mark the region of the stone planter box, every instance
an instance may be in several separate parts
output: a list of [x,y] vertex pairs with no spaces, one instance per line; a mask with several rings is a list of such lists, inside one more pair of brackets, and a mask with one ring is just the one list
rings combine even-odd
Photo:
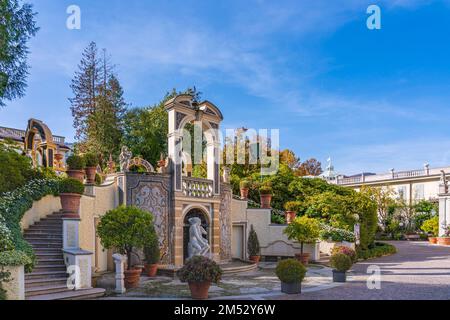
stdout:
[[287,283],[281,282],[281,291],[286,294],[300,294],[301,292],[301,284],[300,282],[296,283]]
[[4,271],[10,272],[10,278],[9,276],[10,281],[2,283],[2,288],[6,290],[7,300],[25,300],[25,277],[24,266],[8,266],[4,267]]

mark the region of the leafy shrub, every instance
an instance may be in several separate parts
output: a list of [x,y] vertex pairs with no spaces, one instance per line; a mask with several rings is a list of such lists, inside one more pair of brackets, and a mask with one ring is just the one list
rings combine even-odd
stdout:
[[95,178],[95,185],[99,186],[103,183],[103,179],[101,175],[98,173],[96,173]]
[[330,265],[336,270],[340,272],[344,272],[348,271],[351,267],[352,266],[352,262],[351,258],[347,255],[342,253],[337,253],[333,255],[332,255],[330,259]]
[[82,170],[84,169],[86,165],[85,160],[83,157],[76,155],[72,155],[67,158],[66,163],[70,171],[71,170]]
[[253,227],[253,225],[251,225],[251,228],[249,234],[247,247],[249,256],[259,256],[260,252],[260,246],[257,234]]
[[268,186],[261,186],[259,190],[261,195],[265,195],[272,194],[273,190],[272,187]]
[[306,274],[307,270],[298,260],[294,259],[286,259],[280,261],[277,265],[276,270],[276,274],[280,281],[286,283],[297,283],[302,282]]
[[186,261],[185,265],[177,271],[177,275],[181,282],[210,282],[217,283],[220,281],[223,271],[216,262],[203,256],[195,256],[190,259]]
[[149,244],[148,244],[144,247],[144,251],[145,259],[147,264],[157,264],[160,260],[160,252],[159,243],[157,239],[155,238],[156,239]]
[[251,186],[251,182],[247,180],[242,180],[240,183],[240,188],[243,189],[249,189]]
[[323,240],[327,241],[340,242],[344,241],[351,242],[355,242],[355,234],[352,232],[347,230],[336,228],[333,227],[325,224],[321,224],[321,228],[320,237]]
[[12,251],[8,251],[0,252],[0,266],[4,267],[5,266],[13,266],[30,265],[32,262],[29,256],[25,253],[21,251],[11,250]]
[[423,222],[421,229],[425,232],[432,235],[433,237],[437,237],[439,233],[439,218],[440,217],[436,216],[432,218]]
[[83,184],[79,181],[75,179],[71,178],[65,178],[67,179],[62,179],[59,184],[59,190],[61,194],[66,193],[71,193],[83,195],[85,188]]
[[344,246],[337,246],[333,248],[331,252],[331,255],[334,255],[339,253],[344,254],[350,257],[350,258],[353,264],[354,263],[357,261],[357,256],[356,251],[348,247]]
[[271,223],[275,224],[279,224],[281,225],[286,224],[286,218],[283,216],[279,214],[272,212],[271,215]]
[[384,243],[377,242],[367,249],[364,250],[360,248],[357,248],[357,255],[358,259],[362,259],[365,260],[384,256],[394,254],[397,252],[396,248],[392,245]]
[[[101,219],[97,228],[97,232],[105,249],[115,249],[122,254],[126,254],[129,262],[130,262],[134,248],[142,248],[156,241],[157,236],[154,228],[153,215],[134,206],[127,207],[122,205],[118,208],[108,211]],[[128,271],[133,267],[128,262]]]
[[98,156],[92,153],[89,153],[85,154],[83,158],[84,158],[84,162],[86,167],[97,167],[98,163],[99,165],[99,160]]
[[9,230],[2,220],[1,222],[0,220],[0,252],[13,250],[14,246],[11,238],[11,234]]
[[284,207],[286,211],[290,211],[295,212],[297,213],[302,212],[304,205],[299,201],[288,201],[290,202],[286,202]]
[[297,217],[292,223],[288,225],[284,231],[284,233],[288,236],[289,240],[294,240],[298,241],[301,245],[301,253],[303,255],[304,243],[313,243],[317,241],[320,235],[320,224],[318,220],[304,216],[300,217]]

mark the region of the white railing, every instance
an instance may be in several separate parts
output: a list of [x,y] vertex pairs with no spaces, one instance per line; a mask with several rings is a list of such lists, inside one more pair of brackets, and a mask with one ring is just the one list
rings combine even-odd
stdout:
[[411,171],[395,172],[393,174],[393,178],[396,179],[404,178],[415,177],[423,176],[427,175],[425,171],[426,170],[409,170]]
[[208,198],[213,197],[213,181],[211,180],[196,178],[187,177],[183,177],[183,192],[185,196],[191,197],[204,198]]

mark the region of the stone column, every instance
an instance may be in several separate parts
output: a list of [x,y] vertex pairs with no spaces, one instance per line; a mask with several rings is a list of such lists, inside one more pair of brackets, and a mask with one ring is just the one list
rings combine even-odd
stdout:
[[115,289],[115,293],[122,294],[126,292],[125,284],[124,283],[124,277],[125,263],[127,259],[124,255],[117,254],[113,254],[113,258],[115,265],[115,272],[116,270],[115,279],[115,285],[116,285]]
[[445,227],[450,224],[450,195],[446,194],[444,194],[439,196],[439,236],[443,235],[445,231]]

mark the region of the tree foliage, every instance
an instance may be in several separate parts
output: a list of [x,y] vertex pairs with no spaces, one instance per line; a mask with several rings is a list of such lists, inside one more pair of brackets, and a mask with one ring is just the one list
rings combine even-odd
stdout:
[[323,173],[321,162],[313,158],[311,158],[300,164],[298,168],[296,169],[295,174],[299,176],[318,176]]
[[27,43],[38,31],[35,20],[36,15],[31,4],[26,3],[22,4],[17,0],[0,0],[0,107],[5,106],[5,100],[9,101],[24,96],[26,87],[26,78],[28,74],[29,67],[27,63],[27,58],[29,51]]
[[288,225],[284,231],[284,233],[288,236],[289,240],[293,240],[298,241],[301,245],[301,254],[303,254],[304,243],[312,243],[316,242],[319,238],[320,234],[320,224],[318,220],[313,218],[310,218],[306,216],[297,217],[292,223]]

